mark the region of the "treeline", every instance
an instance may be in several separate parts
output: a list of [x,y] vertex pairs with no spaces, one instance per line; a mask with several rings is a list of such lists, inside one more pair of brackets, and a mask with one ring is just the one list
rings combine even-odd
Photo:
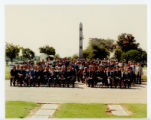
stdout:
[[[83,51],[83,55],[85,59],[94,59],[98,58],[102,59],[106,58],[110,58],[110,57],[117,60],[117,61],[122,62],[122,61],[126,62],[130,61],[137,62],[144,64],[147,64],[147,52],[140,47],[139,43],[136,43],[135,37],[131,34],[123,33],[119,35],[116,41],[111,39],[94,38],[90,38],[88,47]],[[78,57],[76,54],[71,57],[74,59],[76,59]],[[113,56],[110,56],[110,54],[113,54]]]
[[[144,64],[147,64],[147,52],[140,47],[139,43],[136,43],[135,37],[131,34],[123,33],[118,36],[117,40],[110,39],[94,38],[90,38],[88,47],[84,50],[83,51],[83,55],[85,59],[94,59],[98,58],[102,59],[107,58],[113,57],[111,58],[118,60],[116,61],[122,62],[122,61],[126,62],[130,61],[137,62]],[[11,61],[19,56],[23,57],[22,58],[22,60],[26,60],[26,59],[30,60],[35,58],[35,52],[28,48],[19,47],[19,46],[7,43],[6,44],[6,56],[8,59],[9,57]],[[48,45],[41,47],[40,46],[39,51],[40,53],[44,53],[48,55],[48,58],[50,55],[54,55],[56,58],[60,58],[59,54],[56,54],[55,50],[56,49],[51,46]],[[78,55],[76,54],[71,57],[67,57],[70,59],[77,59],[78,57]],[[22,51],[21,55],[19,55],[20,51]],[[112,57],[111,55],[112,53]]]
[[[9,44],[11,43],[6,43],[5,54],[6,54],[6,58],[9,58],[11,62],[15,59],[20,60],[33,60],[37,59],[35,55],[35,52],[32,50],[28,48],[24,48],[17,45]],[[56,57],[60,57],[59,56],[58,54],[57,56],[54,48],[47,45],[46,46],[40,47],[39,50],[40,53],[44,53],[48,55],[49,57],[49,55],[53,55],[55,56],[56,54]]]

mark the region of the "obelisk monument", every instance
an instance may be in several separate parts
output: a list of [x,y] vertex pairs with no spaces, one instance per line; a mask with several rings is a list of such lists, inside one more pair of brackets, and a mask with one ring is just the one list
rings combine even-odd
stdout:
[[79,28],[79,59],[82,60],[83,60],[83,27],[82,23],[80,23]]

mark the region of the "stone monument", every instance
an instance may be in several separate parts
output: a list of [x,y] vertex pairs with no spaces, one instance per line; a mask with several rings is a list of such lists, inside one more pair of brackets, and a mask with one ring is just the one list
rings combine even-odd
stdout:
[[80,23],[79,28],[79,59],[82,60],[83,60],[83,27],[82,23]]

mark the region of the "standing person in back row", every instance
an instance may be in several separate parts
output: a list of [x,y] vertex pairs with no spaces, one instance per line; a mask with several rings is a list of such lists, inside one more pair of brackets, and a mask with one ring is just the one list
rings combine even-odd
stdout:
[[137,84],[141,84],[141,77],[143,74],[143,70],[141,66],[141,64],[138,64],[136,67],[136,82]]

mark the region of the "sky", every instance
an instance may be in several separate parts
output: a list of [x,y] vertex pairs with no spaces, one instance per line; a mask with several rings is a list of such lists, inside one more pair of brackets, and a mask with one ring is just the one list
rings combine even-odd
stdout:
[[63,57],[67,56],[71,56],[79,53],[79,23],[82,22],[83,24],[83,36],[84,34],[83,47],[84,49],[88,46],[89,38],[102,38],[106,39],[108,38],[112,39],[117,40],[118,35],[122,33],[129,33],[133,34],[135,38],[137,43],[140,43],[140,47],[147,51],[147,10],[145,5],[34,5],[6,5],[6,15],[5,19],[6,29],[6,42],[16,44],[14,45],[19,45],[25,48],[29,48],[33,50],[37,54],[35,55],[40,55],[39,51],[39,47],[47,45],[52,46],[56,49],[56,53]]

